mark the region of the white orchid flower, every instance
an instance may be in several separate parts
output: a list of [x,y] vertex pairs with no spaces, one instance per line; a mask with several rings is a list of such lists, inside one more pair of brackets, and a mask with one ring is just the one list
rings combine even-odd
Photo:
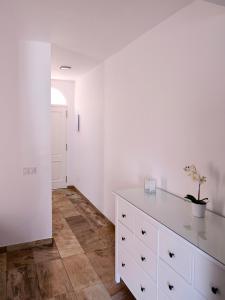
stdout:
[[205,176],[201,176],[199,172],[197,170],[195,166],[196,165],[185,166],[184,170],[187,174],[187,175],[191,177],[193,181],[197,181],[198,183],[198,196],[197,200],[194,196],[190,195],[187,195],[186,198],[190,199],[192,201],[203,201],[209,198],[205,198],[202,200],[200,200],[200,188],[202,184],[206,182],[206,178]]

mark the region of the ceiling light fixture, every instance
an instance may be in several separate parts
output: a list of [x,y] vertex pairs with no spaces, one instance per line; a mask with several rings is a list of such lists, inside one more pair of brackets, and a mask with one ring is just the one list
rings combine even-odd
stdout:
[[61,70],[69,70],[73,67],[65,65],[64,65],[62,65],[58,68]]

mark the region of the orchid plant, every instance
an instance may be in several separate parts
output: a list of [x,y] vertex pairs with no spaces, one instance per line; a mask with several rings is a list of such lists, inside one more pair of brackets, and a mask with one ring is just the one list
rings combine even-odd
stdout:
[[197,198],[192,195],[188,194],[184,197],[190,200],[194,203],[199,204],[203,204],[201,205],[208,203],[205,201],[209,199],[207,198],[200,199],[201,185],[206,182],[206,178],[205,176],[201,176],[199,172],[197,170],[195,166],[196,165],[185,166],[184,170],[187,174],[187,175],[191,177],[194,182],[195,180],[198,184],[198,196]]

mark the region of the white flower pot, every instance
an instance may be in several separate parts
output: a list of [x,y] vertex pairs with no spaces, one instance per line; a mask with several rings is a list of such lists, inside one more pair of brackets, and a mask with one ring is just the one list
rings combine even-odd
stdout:
[[197,204],[192,202],[192,215],[196,217],[203,218],[205,217],[206,204]]

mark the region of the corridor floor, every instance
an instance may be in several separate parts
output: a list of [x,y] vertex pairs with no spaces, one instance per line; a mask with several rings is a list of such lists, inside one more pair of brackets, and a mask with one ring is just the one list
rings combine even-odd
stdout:
[[23,300],[44,299],[53,300],[105,300],[109,299],[118,300],[133,300],[134,298],[123,283],[117,284],[114,281],[114,245],[115,241],[114,234],[114,226],[87,200],[81,195],[73,189],[61,189],[53,192],[53,235],[54,239],[53,246],[40,246],[35,248],[4,253],[0,253],[0,300],[10,299]]

